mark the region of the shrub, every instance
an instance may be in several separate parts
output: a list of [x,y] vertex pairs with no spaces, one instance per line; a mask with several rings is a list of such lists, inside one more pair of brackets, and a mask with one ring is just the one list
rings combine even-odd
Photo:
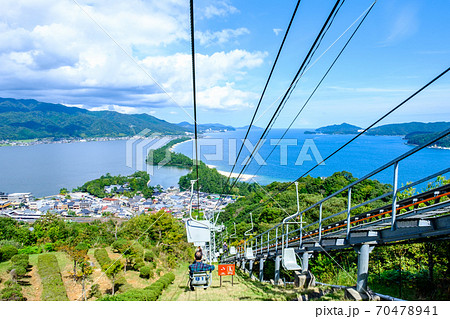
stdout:
[[176,256],[170,255],[169,255],[167,259],[167,266],[172,269],[176,267],[177,265],[177,260]]
[[16,241],[12,240],[0,240],[0,247],[8,245],[11,245],[17,248],[18,249],[20,249],[22,246],[22,244]]
[[112,248],[117,252],[123,253],[127,247],[128,249],[129,244],[128,240],[124,239],[120,239],[114,242],[113,241]]
[[161,294],[164,288],[168,286],[174,279],[176,277],[172,273],[168,273],[162,277],[156,282],[149,286],[142,289],[131,289],[125,292],[126,293],[117,294],[113,296],[105,296],[98,300],[107,301],[156,301]]
[[19,255],[13,255],[15,256],[11,257],[11,261],[14,267],[15,266],[20,266],[26,269],[29,267],[29,256],[27,255],[23,255],[17,254]]
[[146,251],[144,257],[145,261],[152,262],[154,262],[155,256],[153,252],[151,251]]
[[138,260],[137,258],[133,267],[136,270],[141,270],[139,269],[145,266],[144,260],[142,258],[138,258]]
[[94,297],[99,298],[101,297],[101,293],[99,284],[93,284],[90,289],[88,295],[88,297],[89,299]]
[[14,269],[16,277],[22,277],[26,275],[27,271],[28,270],[24,267],[20,265],[13,265],[9,267],[8,270],[11,273]]
[[21,286],[17,284],[8,284],[5,288],[1,290],[0,294],[1,294],[0,298],[4,301],[25,301],[26,299],[23,295]]
[[158,276],[160,276],[163,270],[161,268],[157,268],[159,269],[155,269],[157,270],[155,271]]
[[46,301],[53,300],[55,301],[60,300],[68,300],[66,292],[61,276],[59,267],[58,262],[55,255],[51,254],[44,254],[38,256],[38,272],[42,282],[43,289],[41,299]]
[[21,254],[26,254],[28,255],[33,254],[37,254],[42,253],[42,249],[40,247],[34,246],[25,246],[25,247],[18,250],[18,253]]
[[55,251],[55,249],[54,244],[50,243],[45,243],[43,246],[43,250],[46,252],[50,252]]
[[7,245],[0,247],[0,261],[7,261],[11,259],[11,257],[17,254],[18,254],[18,249],[12,245]]
[[112,261],[109,256],[106,250],[107,249],[102,248],[101,249],[97,249],[94,251],[94,255],[96,259],[104,271],[105,266],[106,267],[112,263]]
[[144,289],[131,289],[126,292],[112,296],[106,296],[101,298],[100,300],[105,301],[156,301],[159,295],[154,292],[155,291]]
[[152,270],[149,266],[144,266],[140,268],[140,277],[145,278],[153,278],[154,276],[154,274]]

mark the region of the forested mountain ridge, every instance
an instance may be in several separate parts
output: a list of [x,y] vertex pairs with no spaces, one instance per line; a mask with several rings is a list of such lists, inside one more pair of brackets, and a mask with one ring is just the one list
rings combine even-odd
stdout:
[[[367,135],[378,136],[404,136],[408,144],[423,145],[433,138],[437,136],[438,133],[450,128],[450,122],[432,122],[428,123],[418,122],[411,122],[409,123],[387,124],[372,128],[366,132]],[[362,130],[362,128],[347,123],[343,123],[338,125],[332,125],[321,127],[313,131],[305,131],[305,134],[315,134],[319,133],[326,134],[356,134]],[[433,146],[444,147],[450,147],[450,138],[448,136],[436,142]]]
[[40,138],[78,138],[101,137],[119,137],[132,136],[144,129],[149,129],[153,132],[165,134],[184,134],[186,129],[147,114],[123,114],[112,111],[91,111],[76,107],[69,107],[60,104],[46,103],[33,100],[20,100],[9,98],[0,98],[0,140],[18,140]]
[[450,128],[450,122],[432,122],[428,123],[418,122],[412,122],[408,123],[391,124],[383,125],[370,129],[367,134],[370,135],[405,135],[418,132],[425,133],[431,133],[440,132]]

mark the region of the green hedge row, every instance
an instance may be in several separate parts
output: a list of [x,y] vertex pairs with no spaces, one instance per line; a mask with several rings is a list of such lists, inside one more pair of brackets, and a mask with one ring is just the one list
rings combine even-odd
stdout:
[[109,256],[106,250],[107,249],[101,248],[100,249],[96,249],[94,252],[94,255],[96,259],[100,265],[102,269],[103,269],[108,266],[112,263],[112,261]]
[[5,245],[0,247],[0,262],[7,261],[11,259],[11,257],[17,254],[18,254],[18,250],[15,246],[11,245]]
[[172,273],[168,273],[161,277],[156,282],[149,286],[143,289],[131,289],[123,293],[112,296],[106,296],[98,300],[107,301],[156,301],[161,294],[164,289],[175,280],[175,275]]
[[5,288],[1,290],[0,295],[0,299],[3,301],[23,301],[27,300],[23,295],[22,291],[22,287],[18,284],[11,281],[7,281],[6,283],[5,281]]
[[[109,257],[108,253],[105,248],[99,248],[101,249],[96,249],[94,252],[94,256],[100,265],[103,271],[105,271],[113,262],[113,260]],[[119,290],[120,291],[128,291],[132,286],[128,283],[123,275],[119,275],[116,279],[115,284],[115,289]]]
[[46,301],[65,301],[69,300],[67,296],[65,288],[62,280],[60,271],[57,259],[55,255],[51,254],[44,254],[38,256],[38,272],[42,282],[43,289],[41,297],[41,300]]

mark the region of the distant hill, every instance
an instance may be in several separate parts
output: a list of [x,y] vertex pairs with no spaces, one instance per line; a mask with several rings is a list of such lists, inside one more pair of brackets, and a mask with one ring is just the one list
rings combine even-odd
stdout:
[[[408,144],[417,145],[422,145],[434,138],[441,132],[450,128],[450,122],[435,122],[431,123],[413,122],[408,123],[390,124],[380,126],[372,129],[367,132],[368,135],[398,135],[405,136],[404,138]],[[433,146],[436,147],[450,147],[450,137],[448,136],[437,141]]]
[[[426,143],[434,138],[436,138],[439,133],[425,133],[417,132],[415,133],[411,133],[406,135],[405,138],[406,139],[408,144],[417,145],[422,145]],[[441,147],[450,148],[450,136],[445,136],[447,137],[442,138],[432,145],[434,147]]]
[[[199,124],[197,125],[199,132],[216,131],[235,131],[235,128],[231,126],[224,125],[217,123],[212,123],[208,124]],[[186,122],[182,122],[177,125],[188,130],[193,131],[194,129],[194,125],[190,123]]]
[[408,123],[390,124],[379,126],[371,129],[366,133],[369,135],[405,135],[413,133],[427,133],[440,132],[450,128],[450,122],[436,122],[432,123],[414,122]]
[[186,129],[147,114],[123,114],[112,111],[89,111],[85,109],[74,107],[69,107],[59,104],[46,103],[33,100],[20,100],[9,98],[0,98],[0,140],[18,140],[40,138],[77,138],[100,137],[117,137],[132,136],[146,128],[156,133],[169,134],[184,134]]
[[[243,129],[248,130],[249,126],[250,125],[247,125],[242,127],[238,127],[235,129]],[[252,126],[251,128],[253,129],[257,129],[262,130],[263,128],[253,125]]]
[[[408,144],[422,145],[438,135],[438,133],[450,128],[450,122],[435,122],[431,123],[415,122],[408,123],[389,124],[376,127],[369,130],[366,134],[369,135],[393,135],[406,136],[404,137]],[[319,128],[314,131],[305,131],[305,134],[316,134],[320,133],[325,134],[357,134],[362,128],[345,123],[338,125],[332,125]],[[448,136],[435,143],[434,147],[450,147],[450,137]]]
[[357,134],[359,129],[360,131],[361,129],[362,128],[347,123],[343,123],[338,125],[333,125],[321,127],[315,130],[315,132],[310,131],[304,132],[307,134],[315,134],[319,133],[326,134]]

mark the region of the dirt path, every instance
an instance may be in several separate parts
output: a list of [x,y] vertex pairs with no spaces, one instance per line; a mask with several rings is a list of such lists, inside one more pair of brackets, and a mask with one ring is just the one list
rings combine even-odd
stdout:
[[87,287],[87,291],[89,291],[90,287],[95,284],[99,284],[99,289],[103,295],[104,294],[106,293],[106,290],[110,290],[112,285],[111,281],[109,279],[102,271],[100,266],[95,258],[92,250],[88,254],[90,261],[93,262],[94,266],[93,274],[91,276],[91,282],[86,285]]
[[29,301],[39,301],[41,300],[42,288],[41,279],[38,273],[37,266],[38,265],[33,265],[30,272],[28,273],[26,278],[24,278],[24,281],[28,282],[26,285],[22,286],[22,290],[24,295],[27,299]]
[[238,274],[234,276],[232,287],[231,276],[222,277],[222,287],[220,287],[220,277],[218,276],[217,269],[213,271],[213,280],[211,286],[207,289],[198,289],[192,292],[187,285],[188,277],[187,265],[184,265],[175,272],[176,277],[174,283],[165,290],[159,300],[168,301],[225,301],[256,300],[262,301],[265,300],[291,300],[296,295],[293,291],[282,288],[274,287],[268,284],[248,280]]
[[64,269],[59,270],[61,271],[61,275],[66,291],[69,300],[77,300],[81,298],[82,294],[82,292],[81,283],[74,281],[73,276],[73,265],[71,264],[67,264],[64,268]]

